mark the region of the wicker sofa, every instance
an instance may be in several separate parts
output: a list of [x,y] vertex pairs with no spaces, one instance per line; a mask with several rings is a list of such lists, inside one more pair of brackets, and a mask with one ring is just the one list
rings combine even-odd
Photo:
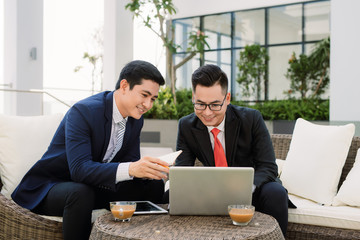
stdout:
[[[0,194],[0,239],[51,239],[63,239],[62,234],[62,223],[57,221],[47,219],[19,206],[11,200],[7,199],[4,195]],[[334,240],[355,239],[360,239],[360,231],[358,230],[343,229],[337,228],[303,224],[289,222],[286,239],[295,239],[299,240],[308,239],[330,239]],[[280,159],[285,159],[290,145],[292,135],[279,135],[273,134],[272,137],[276,157]],[[343,182],[353,165],[357,149],[360,148],[360,138],[354,136],[342,174],[339,186]]]
[[[298,240],[313,239],[315,240],[322,239],[343,240],[348,239],[360,239],[360,230],[343,229],[339,228],[319,226],[314,225],[302,224],[289,222],[288,227],[286,239],[294,239]],[[284,134],[274,134],[271,136],[275,152],[276,158],[279,159],[286,159],[292,137],[292,135]],[[357,150],[360,148],[360,137],[354,137],[344,166],[342,172],[341,178],[338,186],[340,187],[342,183],[353,166]]]

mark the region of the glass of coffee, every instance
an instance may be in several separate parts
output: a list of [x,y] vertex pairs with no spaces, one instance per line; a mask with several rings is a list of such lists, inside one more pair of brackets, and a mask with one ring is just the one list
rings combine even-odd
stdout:
[[120,221],[125,222],[130,221],[130,220],[134,213],[136,209],[136,202],[122,201],[113,201],[115,202],[110,202],[110,209],[114,217],[115,222],[116,221]]
[[245,226],[250,222],[253,216],[255,211],[255,207],[251,205],[229,205],[228,207],[228,211],[234,225]]

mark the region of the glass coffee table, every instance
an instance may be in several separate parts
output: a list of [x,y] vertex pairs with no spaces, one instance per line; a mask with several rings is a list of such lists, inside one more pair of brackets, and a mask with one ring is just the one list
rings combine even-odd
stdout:
[[151,215],[134,215],[130,222],[115,222],[111,213],[108,213],[98,217],[93,226],[90,238],[92,240],[106,240],[129,239],[219,239],[253,239],[280,240],[284,239],[280,228],[276,220],[270,216],[256,211],[253,220],[246,226],[234,226],[229,216],[175,216],[167,214]]

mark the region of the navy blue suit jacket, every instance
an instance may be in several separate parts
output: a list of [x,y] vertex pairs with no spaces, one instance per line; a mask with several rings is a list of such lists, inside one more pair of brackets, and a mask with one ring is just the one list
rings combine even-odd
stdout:
[[[229,167],[253,167],[255,171],[254,178],[254,183],[258,188],[265,183],[277,180],[277,166],[275,162],[275,156],[270,136],[262,117],[259,111],[252,109],[232,105],[228,105],[226,113],[225,124],[225,134],[226,156],[227,162]],[[179,120],[177,143],[177,150],[183,150],[182,154],[180,154],[176,161],[175,165],[193,166],[196,158],[205,166],[215,166],[214,156],[207,127],[201,121],[194,113],[193,113]]]
[[126,125],[126,131],[124,137],[123,145],[121,149],[110,163],[102,163],[105,154],[109,144],[112,122],[113,100],[113,92],[106,91],[82,100],[77,103],[67,112],[59,126],[46,152],[38,162],[28,171],[12,194],[12,199],[21,206],[31,210],[35,208],[46,195],[51,188],[57,183],[69,181],[80,182],[95,187],[116,191],[115,179],[119,162],[125,162],[136,161],[140,159],[140,134],[143,124],[143,118],[137,120],[133,118],[129,117]]

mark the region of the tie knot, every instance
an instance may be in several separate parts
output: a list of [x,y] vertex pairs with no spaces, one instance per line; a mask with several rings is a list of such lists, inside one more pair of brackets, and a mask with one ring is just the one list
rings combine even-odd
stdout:
[[214,136],[215,139],[220,131],[219,129],[215,128],[214,127],[211,131]]

